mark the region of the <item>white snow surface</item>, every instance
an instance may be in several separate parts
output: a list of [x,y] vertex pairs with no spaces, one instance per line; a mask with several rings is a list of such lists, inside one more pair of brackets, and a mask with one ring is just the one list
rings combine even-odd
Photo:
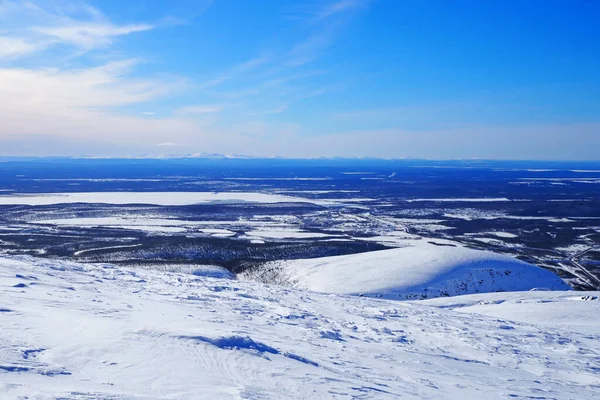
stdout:
[[325,233],[311,232],[287,229],[273,229],[269,230],[263,229],[261,230],[255,230],[247,231],[246,233],[248,236],[264,238],[280,239],[287,238],[295,238],[299,239],[310,238],[316,238],[333,237],[336,235],[323,234]]
[[519,236],[513,233],[500,231],[494,231],[489,233],[498,237],[505,238],[516,238]]
[[428,198],[412,199],[404,200],[407,202],[508,202],[512,200],[505,198],[490,198],[484,197],[482,198]]
[[236,233],[226,229],[216,228],[203,228],[204,225],[211,225],[215,221],[191,221],[174,219],[170,219],[150,216],[142,217],[140,216],[123,216],[99,217],[69,218],[65,218],[38,220],[30,221],[33,223],[47,225],[71,226],[92,228],[96,227],[117,228],[135,230],[139,230],[148,232],[179,233],[188,231],[197,232],[220,237],[234,236]]
[[[523,323],[531,323],[544,326],[562,327],[568,329],[576,328],[591,332],[598,327],[599,322],[588,313],[591,311],[600,312],[600,297],[597,292],[580,292],[547,291],[543,292],[528,292],[491,293],[483,297],[479,295],[469,295],[425,300],[420,303],[436,307],[469,313],[485,315]],[[589,306],[579,304],[583,302],[591,302]],[[540,295],[532,295],[536,293]]]
[[172,272],[24,258],[0,258],[0,398],[5,399],[133,400],[198,399],[499,399],[516,398],[595,399],[600,390],[600,305],[598,292],[546,292],[500,293],[455,297],[422,302],[405,302],[314,293],[251,282],[217,279]]
[[316,200],[275,194],[246,192],[74,192],[70,193],[51,193],[29,194],[0,195],[0,205],[29,205],[33,206],[78,203],[96,203],[122,205],[127,204],[137,204],[170,205],[174,206],[221,202],[236,203],[248,202],[261,203],[271,203],[302,202],[329,205],[333,203],[325,200]]
[[541,287],[553,290],[570,290],[569,286],[554,273],[511,257],[486,251],[475,250],[462,247],[442,246],[425,243],[407,247],[348,255],[300,260],[289,260],[270,263],[265,268],[280,271],[276,281],[298,288],[321,292],[357,295],[393,299],[433,298],[443,296],[453,296],[466,294],[505,291],[522,291]]

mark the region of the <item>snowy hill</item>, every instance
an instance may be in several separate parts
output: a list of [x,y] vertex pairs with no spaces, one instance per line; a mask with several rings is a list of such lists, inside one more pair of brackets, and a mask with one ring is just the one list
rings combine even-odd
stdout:
[[441,246],[430,244],[417,244],[415,246],[350,255],[300,260],[279,261],[268,264],[259,270],[247,273],[244,277],[248,279],[278,283],[298,288],[321,292],[359,295],[392,299],[419,299],[468,294],[507,291],[520,291],[542,288],[553,290],[570,290],[569,286],[553,273],[538,267],[510,257],[490,252],[469,249],[462,247]]
[[[277,286],[164,271],[127,269],[109,265],[86,265],[48,260],[0,258],[0,399],[184,399],[484,399],[528,398],[593,399],[600,390],[600,319],[589,316],[600,316],[600,293],[548,292],[500,293],[432,300],[424,302],[405,302],[312,293]],[[535,316],[542,315],[571,315],[569,324],[549,324]],[[514,322],[509,316],[518,309]]]

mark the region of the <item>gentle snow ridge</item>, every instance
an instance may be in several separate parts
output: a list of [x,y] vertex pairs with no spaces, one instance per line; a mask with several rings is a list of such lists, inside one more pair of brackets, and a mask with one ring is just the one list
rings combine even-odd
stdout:
[[[350,255],[300,260],[281,261],[267,264],[262,270],[250,272],[244,276],[250,279],[267,281],[320,292],[359,295],[392,299],[416,299],[504,291],[522,291],[537,288],[545,288],[553,290],[570,290],[569,286],[554,273],[511,257],[490,252],[470,249],[462,247],[441,246],[430,244],[419,244],[414,246]],[[270,279],[259,279],[265,276]]]

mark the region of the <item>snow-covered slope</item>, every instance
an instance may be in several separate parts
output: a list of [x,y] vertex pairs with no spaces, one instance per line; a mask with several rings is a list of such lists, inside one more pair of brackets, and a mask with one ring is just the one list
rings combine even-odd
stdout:
[[[593,309],[600,313],[600,296],[593,292],[574,292],[570,295],[565,295],[565,292],[555,291],[541,293],[534,295],[530,292],[494,293],[490,293],[483,298],[479,295],[469,295],[446,298],[440,298],[422,301],[420,303],[440,308],[468,313],[482,314],[505,319],[544,326],[560,327],[568,329],[581,328],[593,330],[598,328],[598,322],[595,316],[599,314],[592,315],[588,313]],[[590,304],[580,305],[581,302],[591,302]]]
[[[423,302],[402,302],[304,292],[277,286],[162,271],[125,269],[109,265],[84,265],[46,260],[0,258],[0,398],[5,399],[285,399],[499,399],[514,398],[595,399],[600,390],[600,305],[600,293],[548,292],[503,293],[465,297],[462,307],[460,297]],[[549,325],[535,317],[542,307],[549,316],[556,310],[573,317],[569,324]],[[505,315],[504,303],[519,311],[517,323]]]
[[259,270],[251,272],[244,276],[249,279],[271,281],[299,288],[320,292],[361,295],[394,299],[419,299],[477,293],[530,290],[534,288],[545,288],[553,290],[570,290],[569,286],[553,273],[538,267],[504,255],[461,247],[441,246],[430,244],[418,244],[414,246],[359,254],[301,260],[280,261],[268,264]]

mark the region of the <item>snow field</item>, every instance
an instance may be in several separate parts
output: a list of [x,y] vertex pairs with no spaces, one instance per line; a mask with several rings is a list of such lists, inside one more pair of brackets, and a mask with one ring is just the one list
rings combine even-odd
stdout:
[[[599,293],[553,292],[496,293],[417,302],[403,302],[305,292],[284,287],[162,271],[125,268],[21,257],[0,259],[0,391],[2,398],[57,399],[348,399],[484,399],[529,398],[594,399],[600,389],[600,320],[589,317],[600,312]],[[542,307],[547,316],[556,311],[572,317],[569,324],[553,325],[535,317]],[[518,309],[518,317],[512,320],[506,314]]]

